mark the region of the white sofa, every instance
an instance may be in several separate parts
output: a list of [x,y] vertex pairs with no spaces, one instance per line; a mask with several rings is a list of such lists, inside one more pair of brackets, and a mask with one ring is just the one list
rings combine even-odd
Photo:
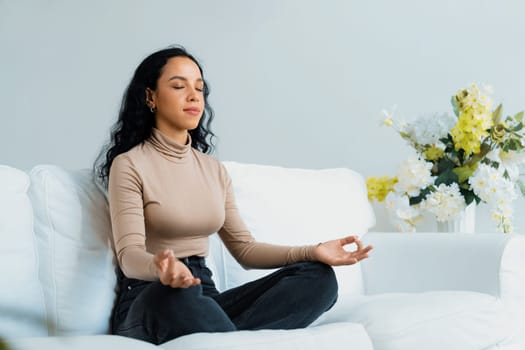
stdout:
[[[364,242],[375,246],[368,259],[357,265],[335,268],[339,284],[339,299],[335,306],[306,329],[244,331],[228,333],[200,333],[188,335],[157,346],[127,338],[107,334],[110,314],[115,295],[115,279],[108,206],[105,195],[93,182],[89,169],[71,171],[52,165],[38,165],[27,173],[8,166],[0,166],[0,268],[2,279],[0,291],[0,334],[13,349],[185,349],[307,349],[398,350],[427,349],[487,350],[492,349],[525,350],[525,316],[525,235],[484,234],[467,235],[428,233],[406,234],[389,232],[367,233],[374,224],[374,214],[367,200],[363,177],[348,169],[306,170],[223,161],[232,177],[239,211],[257,240],[283,244],[315,243],[349,234],[359,234]],[[243,270],[232,258],[213,234],[208,262],[220,291],[270,272],[259,270]]]

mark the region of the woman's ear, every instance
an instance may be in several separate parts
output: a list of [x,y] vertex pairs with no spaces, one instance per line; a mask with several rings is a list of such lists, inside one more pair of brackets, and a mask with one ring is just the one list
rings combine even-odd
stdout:
[[147,87],[145,91],[146,95],[146,103],[149,107],[153,107],[156,105],[155,100],[155,95],[154,91]]

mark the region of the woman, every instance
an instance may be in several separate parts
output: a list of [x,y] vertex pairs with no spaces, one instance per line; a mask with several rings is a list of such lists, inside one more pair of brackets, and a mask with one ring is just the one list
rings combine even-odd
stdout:
[[[334,304],[337,297],[337,283],[331,265],[351,265],[367,257],[372,246],[363,247],[357,237],[351,236],[310,246],[280,246],[256,242],[244,224],[236,208],[231,179],[222,163],[209,155],[213,146],[206,141],[214,135],[209,129],[214,114],[207,100],[209,92],[201,67],[195,58],[182,47],[171,47],[151,54],[138,66],[124,96],[118,121],[113,129],[108,150],[101,153],[106,159],[100,168],[95,167],[99,178],[108,191],[113,236],[118,265],[119,292],[112,319],[112,333],[160,344],[180,336],[196,332],[221,332],[250,329],[289,329],[306,327]],[[218,293],[204,259],[208,252],[208,236],[217,231],[222,241],[239,263],[248,268],[282,268],[267,276],[233,289]],[[347,252],[342,246],[352,243],[357,245],[357,251]]]

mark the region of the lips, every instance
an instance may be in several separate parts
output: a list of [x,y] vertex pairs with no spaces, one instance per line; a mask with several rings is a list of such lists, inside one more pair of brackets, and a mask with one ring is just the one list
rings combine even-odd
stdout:
[[200,113],[200,109],[198,108],[187,108],[182,110],[185,112],[193,115],[198,115]]

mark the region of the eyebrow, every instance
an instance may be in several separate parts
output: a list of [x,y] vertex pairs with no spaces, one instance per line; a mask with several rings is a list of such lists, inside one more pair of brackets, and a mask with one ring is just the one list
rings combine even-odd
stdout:
[[[168,81],[170,81],[176,79],[182,80],[184,81],[188,81],[188,79],[182,76],[173,76],[168,79]],[[204,80],[201,78],[199,78],[195,81],[199,82],[203,82]]]

